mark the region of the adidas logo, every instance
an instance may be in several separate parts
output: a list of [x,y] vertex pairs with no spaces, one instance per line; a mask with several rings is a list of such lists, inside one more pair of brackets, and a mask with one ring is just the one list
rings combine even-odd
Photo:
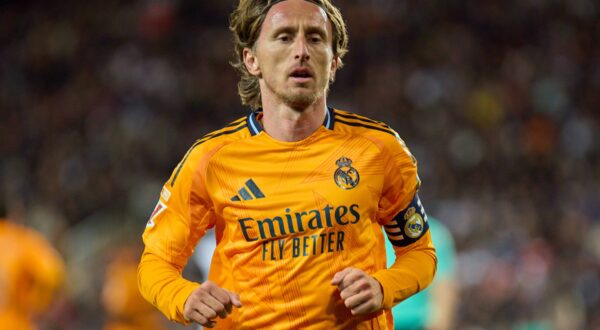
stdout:
[[245,186],[238,191],[238,194],[232,197],[230,201],[234,201],[248,200],[264,198],[265,196],[252,179],[250,179],[245,182]]

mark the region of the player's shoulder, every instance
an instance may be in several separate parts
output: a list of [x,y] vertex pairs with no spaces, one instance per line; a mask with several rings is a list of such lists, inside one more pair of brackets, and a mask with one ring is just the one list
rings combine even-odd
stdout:
[[233,121],[221,128],[206,134],[195,141],[189,149],[189,153],[203,153],[215,148],[218,148],[222,146],[251,136],[250,131],[249,133],[247,120],[248,116],[244,116]]
[[380,121],[352,112],[333,108],[335,130],[336,129],[344,133],[360,135],[376,138],[385,144],[397,145],[401,139],[397,132],[384,122]]
[[[219,129],[206,134],[194,142],[185,154],[173,172],[169,180],[172,187],[175,183],[183,181],[177,179],[182,176],[189,176],[196,172],[199,164],[206,164],[217,151],[224,146],[236,141],[252,136],[248,129],[247,116],[237,119]],[[189,180],[182,180],[185,182]]]

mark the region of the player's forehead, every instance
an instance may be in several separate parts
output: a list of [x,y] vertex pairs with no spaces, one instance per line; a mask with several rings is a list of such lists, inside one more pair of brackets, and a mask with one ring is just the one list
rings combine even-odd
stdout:
[[331,33],[331,27],[325,10],[314,3],[304,0],[286,0],[273,5],[268,12],[263,23],[262,30],[265,31],[272,31],[280,28],[293,27],[300,25],[309,26],[322,29],[329,34]]

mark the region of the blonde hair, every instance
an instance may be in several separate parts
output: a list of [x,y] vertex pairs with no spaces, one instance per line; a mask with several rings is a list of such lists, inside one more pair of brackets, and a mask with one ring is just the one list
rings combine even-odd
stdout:
[[[233,33],[234,37],[234,47],[236,58],[230,64],[242,75],[238,84],[238,93],[240,96],[242,104],[249,106],[253,109],[261,108],[261,95],[259,86],[258,77],[251,75],[246,68],[243,59],[243,52],[244,48],[253,48],[258,38],[264,20],[270,8],[277,3],[285,0],[240,0],[239,4],[230,16],[230,29]],[[341,58],[348,52],[348,35],[346,26],[339,9],[332,4],[330,0],[304,0],[315,4],[322,8],[326,13],[332,25],[333,37],[332,48],[334,56],[338,58],[338,68],[341,68],[342,64]]]

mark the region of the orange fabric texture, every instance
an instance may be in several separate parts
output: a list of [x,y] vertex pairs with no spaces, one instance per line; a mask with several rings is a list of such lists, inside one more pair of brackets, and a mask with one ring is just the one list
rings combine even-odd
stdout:
[[255,329],[268,328],[340,329],[350,326],[357,329],[389,329],[391,324],[386,310],[363,316],[352,316],[341,300],[337,288],[329,284],[335,273],[347,267],[359,268],[374,276],[381,284],[384,291],[384,307],[388,308],[424,287],[432,280],[436,265],[435,252],[428,233],[414,243],[397,250],[397,262],[392,269],[386,269],[381,227],[411,203],[420,184],[414,159],[398,135],[385,124],[344,111],[329,109],[325,124],[307,138],[297,142],[276,141],[259,128],[253,114],[199,140],[188,152],[164,186],[160,199],[143,235],[145,250],[139,266],[138,279],[141,293],[171,319],[183,323],[183,306],[190,293],[199,285],[181,278],[181,271],[199,240],[208,228],[215,228],[218,241],[208,278],[220,286],[239,294],[243,305],[225,320],[217,319],[217,328]]

